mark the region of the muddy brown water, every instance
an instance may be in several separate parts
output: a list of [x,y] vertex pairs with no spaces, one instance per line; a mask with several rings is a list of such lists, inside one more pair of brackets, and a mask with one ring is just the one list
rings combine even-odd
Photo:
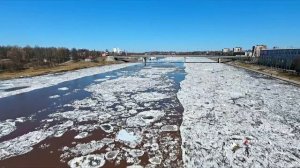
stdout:
[[[9,119],[15,119],[19,117],[31,117],[31,119],[21,123],[17,123],[17,129],[8,135],[0,138],[0,143],[17,137],[38,129],[42,127],[42,120],[47,119],[49,114],[57,112],[70,111],[73,107],[64,107],[65,104],[70,104],[75,100],[81,100],[92,95],[83,89],[94,82],[95,84],[95,79],[102,79],[109,75],[111,80],[125,75],[130,76],[146,67],[142,65],[137,65],[106,73],[85,77],[78,79],[61,83],[57,85],[32,91],[25,93],[0,99],[0,122]],[[93,140],[98,141],[106,137],[114,138],[119,127],[115,127],[114,133],[110,134],[105,132],[99,128],[91,132],[89,137],[81,139],[73,139],[79,133],[71,129],[60,137],[50,137],[33,146],[33,150],[27,153],[2,160],[0,160],[0,167],[68,167],[67,161],[71,159],[66,160],[60,159],[63,153],[62,149],[64,146],[73,147],[77,144],[90,142]],[[152,63],[150,67],[176,68],[176,71],[167,74],[165,77],[172,81],[172,98],[162,100],[158,102],[159,106],[149,108],[156,110],[162,110],[166,112],[165,116],[151,125],[149,129],[156,123],[163,122],[172,125],[180,126],[182,122],[182,118],[183,108],[175,95],[180,88],[180,82],[184,79],[185,75],[183,63],[177,63]],[[170,156],[169,149],[176,153],[176,160],[171,161],[170,165],[173,167],[182,167],[181,148],[181,143],[180,130],[173,132],[158,132],[158,143],[160,147],[166,147],[161,151],[163,156],[162,163],[159,167],[164,167],[164,160]],[[118,164],[114,161],[106,161],[104,167],[125,167],[129,165],[124,157]],[[147,152],[140,158],[140,165],[145,166],[150,163],[148,160],[150,157]],[[122,143],[115,141],[115,148],[119,149],[127,146]],[[104,147],[91,154],[105,153]],[[172,146],[167,143],[171,140],[177,139],[176,144]],[[53,95],[60,95],[59,99],[48,99]],[[63,87],[68,87],[69,90],[62,91],[57,89]],[[138,148],[146,142],[142,141]],[[117,122],[122,122],[121,117]]]

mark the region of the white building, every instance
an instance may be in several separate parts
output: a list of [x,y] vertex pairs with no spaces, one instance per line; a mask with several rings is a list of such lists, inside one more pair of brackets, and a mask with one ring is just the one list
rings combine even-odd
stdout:
[[243,52],[242,47],[237,47],[233,48],[233,50],[234,53],[242,52],[242,50]]
[[256,45],[255,47],[254,45],[252,51],[253,49],[252,53],[253,51],[253,56],[255,57],[259,57],[261,55],[261,51],[264,50],[268,49],[267,48],[267,46],[265,45]]
[[230,52],[230,49],[229,48],[225,48],[221,50],[223,51],[221,52],[226,53]]
[[122,53],[122,50],[119,48],[114,48],[112,49],[113,53],[120,54]]
[[253,54],[252,51],[245,51],[245,56],[252,57]]

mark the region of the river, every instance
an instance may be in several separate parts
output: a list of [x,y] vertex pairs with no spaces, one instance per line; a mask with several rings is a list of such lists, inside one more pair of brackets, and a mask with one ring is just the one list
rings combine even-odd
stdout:
[[[216,63],[205,58],[187,58],[185,63],[183,58],[167,58],[159,60],[153,60],[146,65],[142,64],[125,64],[94,68],[44,76],[5,81],[0,81],[0,165],[4,167],[18,167],[22,166],[39,167],[188,167],[280,167],[300,165],[299,156],[300,122],[299,114],[300,91],[299,87],[255,73]],[[251,150],[245,153],[246,147]]]

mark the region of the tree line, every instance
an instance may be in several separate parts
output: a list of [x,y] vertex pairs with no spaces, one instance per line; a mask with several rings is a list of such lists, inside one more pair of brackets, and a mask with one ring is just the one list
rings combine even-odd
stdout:
[[62,47],[32,47],[28,46],[24,47],[14,46],[0,46],[0,71],[13,70],[19,70],[26,69],[30,67],[42,67],[47,66],[52,67],[70,60],[78,61],[84,59],[89,58],[92,60],[100,56],[103,52],[99,51],[84,49],[74,49],[76,48],[70,49]]

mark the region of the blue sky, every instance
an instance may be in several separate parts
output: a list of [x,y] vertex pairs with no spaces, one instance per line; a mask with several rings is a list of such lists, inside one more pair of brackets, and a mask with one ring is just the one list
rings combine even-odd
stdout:
[[218,50],[227,47],[241,46],[246,49],[256,44],[266,44],[270,47],[276,46],[283,47],[300,47],[300,0],[294,0],[97,0],[0,0],[0,45],[17,45],[59,46],[102,50],[117,47],[131,51],[170,50],[180,51],[205,50]]

